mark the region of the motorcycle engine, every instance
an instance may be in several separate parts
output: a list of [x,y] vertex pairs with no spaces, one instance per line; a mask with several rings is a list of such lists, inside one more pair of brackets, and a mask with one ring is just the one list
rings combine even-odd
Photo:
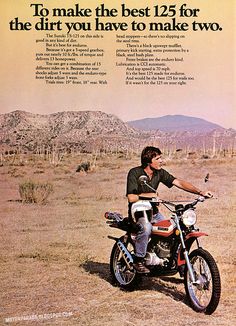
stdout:
[[160,241],[156,243],[155,248],[154,250],[158,257],[163,258],[170,258],[171,254],[170,252],[171,250],[171,243],[166,241]]
[[146,256],[145,257],[145,264],[148,265],[159,265],[164,266],[164,265],[166,261],[166,259],[159,258],[156,254],[157,253],[151,252],[147,252]]
[[150,252],[149,250],[146,255],[145,260],[146,265],[159,265],[164,266],[168,261],[171,256],[171,243],[166,241],[159,241],[151,248],[149,248]]

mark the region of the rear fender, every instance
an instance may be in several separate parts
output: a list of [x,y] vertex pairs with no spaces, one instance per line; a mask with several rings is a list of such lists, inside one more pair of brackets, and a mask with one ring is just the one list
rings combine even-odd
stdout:
[[[203,232],[192,232],[188,234],[185,239],[185,245],[188,252],[189,252],[192,245],[195,240],[196,242],[196,239],[202,236],[208,236],[208,234]],[[183,246],[181,246],[178,253],[178,266],[184,265],[185,264],[184,251],[182,247]]]

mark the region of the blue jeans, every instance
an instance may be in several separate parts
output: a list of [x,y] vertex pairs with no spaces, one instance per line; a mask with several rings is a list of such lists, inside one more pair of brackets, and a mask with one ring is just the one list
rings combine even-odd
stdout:
[[152,228],[152,224],[150,223],[156,223],[166,219],[164,217],[161,213],[158,212],[158,213],[154,215],[151,221],[152,222],[148,222],[146,218],[142,217],[138,219],[137,225],[139,226],[140,230],[137,232],[135,244],[135,256],[144,258],[146,254],[149,238],[151,234]]

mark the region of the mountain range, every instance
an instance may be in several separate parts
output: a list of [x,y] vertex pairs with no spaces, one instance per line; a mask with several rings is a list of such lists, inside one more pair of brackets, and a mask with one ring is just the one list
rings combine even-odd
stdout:
[[201,133],[205,133],[210,132],[214,130],[223,130],[224,128],[219,125],[210,122],[199,118],[181,115],[167,115],[162,117],[154,118],[148,118],[137,120],[132,121],[128,121],[128,123],[131,127],[146,131],[159,130],[165,132],[174,132],[179,131],[183,132],[185,131]]
[[159,118],[137,120],[126,123],[114,115],[105,113],[100,111],[66,111],[46,115],[29,113],[21,110],[17,110],[9,113],[0,114],[0,151],[18,150],[25,152],[42,152],[56,147],[69,151],[79,151],[90,152],[95,150],[114,151],[122,151],[130,149],[138,151],[146,145],[151,144],[164,148],[175,148],[179,147],[198,148],[203,146],[210,147],[214,146],[223,147],[231,146],[236,136],[236,131],[232,129],[227,129],[202,119],[183,116],[166,116]]

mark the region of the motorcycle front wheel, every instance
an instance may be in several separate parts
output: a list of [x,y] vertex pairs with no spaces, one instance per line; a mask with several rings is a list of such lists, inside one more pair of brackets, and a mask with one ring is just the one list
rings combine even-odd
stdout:
[[185,269],[185,274],[184,278],[186,295],[191,306],[194,310],[198,312],[202,312],[209,315],[213,313],[216,309],[219,303],[221,291],[221,284],[219,271],[215,261],[211,254],[205,250],[201,248],[199,248],[190,253],[189,258],[192,266],[196,281],[195,283],[192,282],[187,267]]
[[[112,277],[113,281],[121,287],[125,289],[133,289],[137,284],[139,280],[140,282],[140,275],[136,273],[136,271],[132,268],[133,269],[128,268],[128,267],[123,257],[123,255],[118,246],[117,243],[115,243],[112,250],[110,260],[110,270]],[[134,252],[134,248],[133,244],[128,240],[125,244],[123,239],[122,238],[120,239],[131,254],[135,253]]]

